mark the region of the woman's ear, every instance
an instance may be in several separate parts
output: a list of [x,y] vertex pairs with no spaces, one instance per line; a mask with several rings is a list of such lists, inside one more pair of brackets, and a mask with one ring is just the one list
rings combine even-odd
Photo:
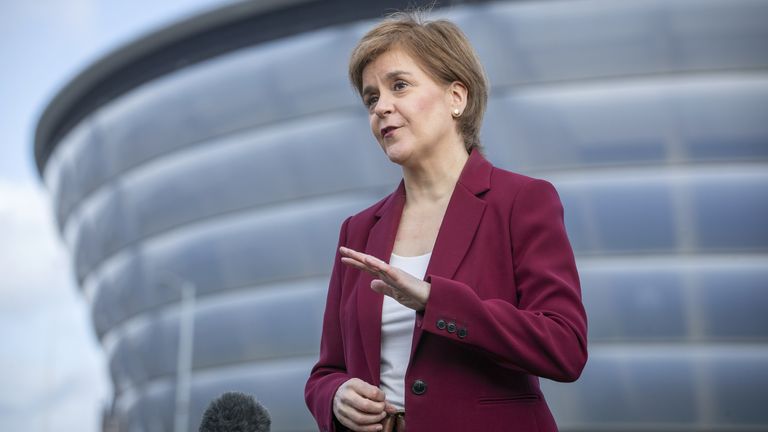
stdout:
[[449,85],[448,90],[452,105],[451,110],[458,109],[460,113],[463,113],[466,107],[467,103],[468,90],[466,86],[459,81],[454,81]]

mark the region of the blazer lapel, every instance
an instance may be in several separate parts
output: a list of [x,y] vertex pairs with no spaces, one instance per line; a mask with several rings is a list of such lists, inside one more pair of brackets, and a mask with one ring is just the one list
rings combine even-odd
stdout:
[[[357,292],[357,300],[359,323],[365,356],[373,379],[373,385],[379,385],[380,373],[381,329],[383,296],[370,289],[370,283],[374,277],[366,273],[362,273]],[[404,184],[402,181],[397,189],[376,213],[377,221],[370,230],[365,252],[378,258],[388,263],[393,249],[394,242],[405,202],[405,191]]]
[[[470,247],[485,210],[486,203],[479,195],[489,190],[492,166],[477,150],[473,150],[463,169],[452,195],[442,221],[426,274],[452,278]],[[374,385],[378,386],[380,381],[381,328],[383,296],[370,289],[369,284],[374,278],[366,273],[362,273],[357,292],[357,303],[360,329],[364,351]],[[390,261],[395,239],[405,203],[405,188],[402,180],[397,189],[376,213],[377,220],[370,231],[365,252],[386,262]],[[411,355],[412,357],[422,333],[420,327],[415,326]]]
[[[490,189],[490,178],[493,166],[474,149],[462,172],[451,197],[440,227],[426,274],[452,279],[465,256],[475,236],[486,207],[486,202],[478,196]],[[413,356],[421,335],[421,328],[417,326],[414,332],[411,355]]]
[[492,166],[474,149],[462,172],[451,197],[440,227],[429,265],[427,271],[427,275],[431,274],[447,278],[453,278],[470,245],[479,225],[486,206],[485,201],[477,196],[490,189],[490,177]]

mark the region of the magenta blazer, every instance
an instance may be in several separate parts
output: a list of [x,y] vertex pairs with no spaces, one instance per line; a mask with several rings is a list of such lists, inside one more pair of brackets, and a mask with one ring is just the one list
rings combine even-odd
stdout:
[[[558,430],[540,389],[538,377],[565,382],[577,380],[587,360],[587,323],[576,265],[563,222],[563,209],[555,188],[550,183],[493,167],[477,150],[471,153],[451,198],[435,244],[425,278],[432,286],[426,309],[416,314],[411,356],[405,379],[405,403],[407,432],[458,431],[554,431]],[[305,388],[305,400],[321,431],[347,430],[333,418],[332,403],[337,387],[354,376],[376,386],[380,384],[381,319],[383,296],[370,289],[371,275],[341,264],[337,250],[326,303],[319,359],[313,368]],[[406,196],[402,181],[396,191],[371,207],[343,221],[339,244],[389,261]]]

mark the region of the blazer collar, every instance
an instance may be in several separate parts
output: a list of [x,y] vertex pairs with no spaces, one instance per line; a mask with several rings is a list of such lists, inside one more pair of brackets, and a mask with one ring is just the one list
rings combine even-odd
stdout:
[[[470,154],[457,182],[457,185],[462,185],[469,192],[474,195],[479,195],[490,189],[490,179],[493,166],[477,149],[473,149]],[[392,211],[401,213],[405,202],[405,189],[404,182],[402,179],[395,191],[387,197],[385,201],[375,213],[375,217],[380,218]]]
[[441,224],[427,271],[427,276],[432,275],[441,276],[449,279],[453,277],[470,246],[480,222],[486,206],[485,202],[479,195],[490,189],[490,178],[492,170],[492,166],[477,150],[473,150],[463,169],[450,200]]
[[490,189],[491,175],[493,168],[492,164],[481,154],[477,148],[472,150],[459,178],[458,183],[464,186],[471,194],[478,195],[487,191]]
[[[475,148],[471,153],[462,171],[452,194],[441,225],[427,270],[427,276],[434,275],[449,278],[453,277],[471,244],[485,209],[485,201],[478,196],[490,189],[490,179],[493,167]],[[381,325],[381,315],[383,296],[372,291],[369,287],[372,277],[364,273],[357,294],[359,313],[369,319],[359,320],[361,334],[367,362],[375,385],[379,385],[380,369]],[[389,263],[405,201],[405,186],[402,180],[395,191],[390,195],[375,213],[378,219],[370,230],[365,252]],[[412,350],[416,349],[421,333],[417,327],[414,336]]]

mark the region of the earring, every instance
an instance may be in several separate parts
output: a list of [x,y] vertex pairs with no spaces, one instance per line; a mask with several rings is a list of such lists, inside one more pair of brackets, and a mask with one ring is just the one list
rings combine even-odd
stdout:
[[452,115],[453,113],[453,117],[459,117],[461,114],[460,110],[457,107],[455,110],[454,108]]

